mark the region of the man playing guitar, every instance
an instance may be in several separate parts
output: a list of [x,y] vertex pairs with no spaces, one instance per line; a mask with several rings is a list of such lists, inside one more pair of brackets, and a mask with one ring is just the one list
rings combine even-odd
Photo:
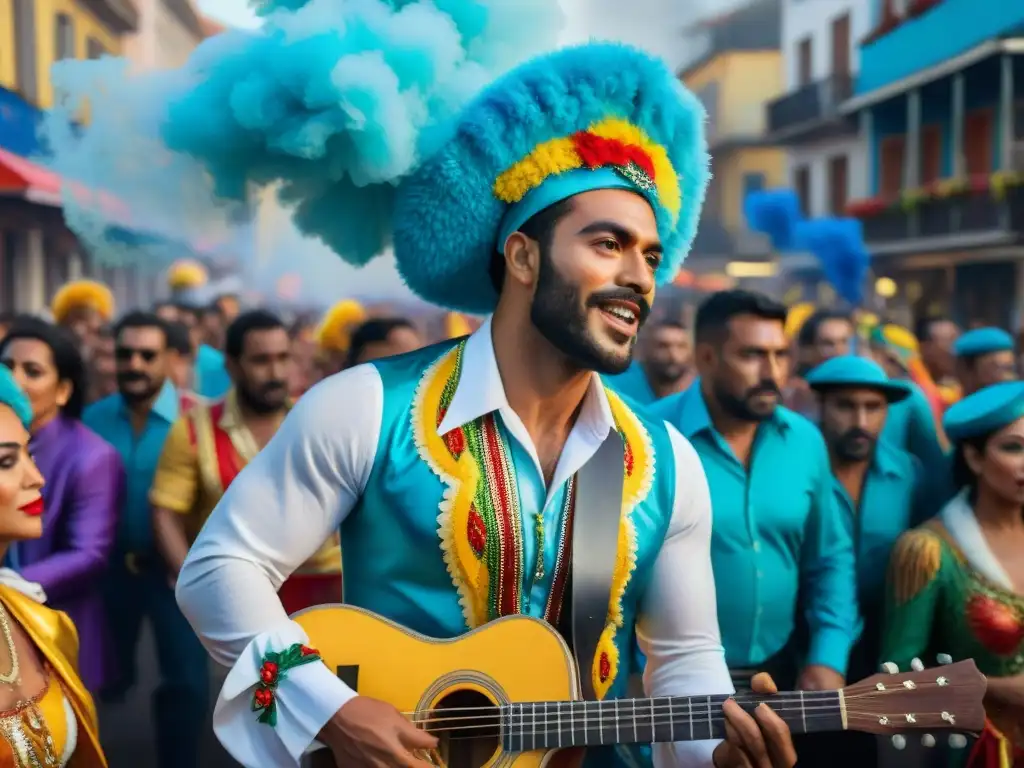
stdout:
[[[179,575],[177,594],[182,609],[216,660],[231,667],[215,711],[215,731],[230,753],[245,766],[295,766],[315,740],[330,749],[338,766],[428,765],[417,753],[436,744],[392,705],[358,694],[317,659],[303,630],[287,617],[276,594],[283,581],[340,527],[347,603],[368,609],[425,636],[447,639],[506,615],[527,614],[559,625],[567,597],[577,473],[615,430],[625,446],[619,541],[606,620],[592,663],[582,667],[598,699],[625,696],[636,641],[647,658],[645,685],[648,696],[732,693],[719,636],[709,549],[711,514],[707,484],[696,452],[670,425],[647,418],[603,386],[600,375],[624,372],[658,284],[675,275],[695,234],[708,174],[702,108],[661,62],[629,47],[595,43],[534,59],[498,80],[465,108],[450,137],[398,186],[393,222],[394,253],[407,284],[427,301],[491,317],[475,334],[408,354],[351,368],[318,384],[299,401],[270,443],[235,479],[195,542]],[[749,715],[730,699],[724,705],[728,739],[656,745],[655,765],[771,768],[796,764],[789,729],[766,705]],[[754,689],[771,694],[774,683],[760,675]],[[606,753],[599,765],[619,759]]]

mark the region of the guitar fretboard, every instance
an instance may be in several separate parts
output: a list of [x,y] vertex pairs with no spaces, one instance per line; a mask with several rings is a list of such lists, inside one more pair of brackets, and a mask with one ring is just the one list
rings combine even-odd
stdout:
[[[705,740],[725,738],[725,718],[722,708],[729,695],[610,700],[595,702],[552,702],[518,703],[500,707],[502,746],[508,752],[606,745]],[[740,693],[731,696],[744,710],[751,712],[765,701],[789,726],[793,733],[843,730],[841,695],[838,691],[820,692],[785,692],[770,696]]]

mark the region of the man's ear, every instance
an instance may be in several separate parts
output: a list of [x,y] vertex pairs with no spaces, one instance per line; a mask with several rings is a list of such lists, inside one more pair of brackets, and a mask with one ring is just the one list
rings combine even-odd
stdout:
[[531,288],[535,285],[539,271],[540,257],[539,244],[521,232],[512,232],[505,241],[503,253],[505,261],[506,281],[511,279],[523,286]]

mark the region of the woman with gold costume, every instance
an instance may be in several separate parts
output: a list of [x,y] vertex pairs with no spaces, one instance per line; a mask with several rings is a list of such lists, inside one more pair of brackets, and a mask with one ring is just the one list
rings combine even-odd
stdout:
[[[100,768],[107,765],[99,743],[95,707],[77,672],[78,640],[75,627],[66,614],[46,607],[43,589],[7,568],[0,570],[0,768]],[[13,542],[38,538],[43,533],[42,477],[28,451],[32,415],[31,406],[6,367],[0,366],[0,557]]]

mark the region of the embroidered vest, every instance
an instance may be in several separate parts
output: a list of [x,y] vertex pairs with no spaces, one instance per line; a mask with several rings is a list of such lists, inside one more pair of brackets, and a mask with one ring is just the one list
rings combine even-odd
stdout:
[[[462,339],[397,357],[374,362],[383,380],[384,403],[381,430],[374,465],[360,502],[341,527],[347,602],[371,610],[430,637],[450,638],[505,614],[526,613],[557,623],[569,560],[573,480],[565,484],[558,536],[547,536],[546,562],[556,565],[542,576],[548,593],[541,606],[524,599],[523,541],[531,533],[518,508],[519,483],[511,456],[509,436],[497,414],[489,414],[440,436],[437,431],[462,375]],[[635,414],[610,390],[607,397],[617,426],[626,443],[623,509],[618,553],[606,625],[592,669],[594,688],[602,698],[624,695],[633,657],[632,646],[638,604],[667,531],[674,499],[675,473],[672,449],[665,426]],[[655,456],[668,457],[655,470]]]

